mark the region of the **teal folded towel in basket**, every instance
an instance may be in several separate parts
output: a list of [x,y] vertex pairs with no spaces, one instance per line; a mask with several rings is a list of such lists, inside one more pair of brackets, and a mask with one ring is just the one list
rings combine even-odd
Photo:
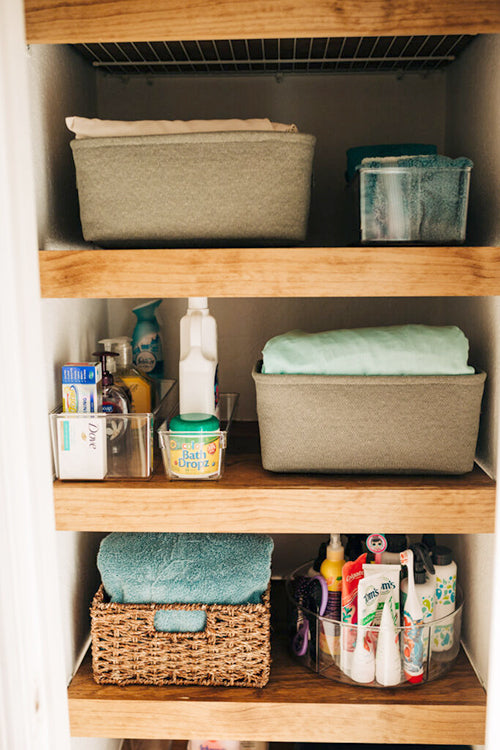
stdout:
[[468,339],[457,326],[430,326],[415,324],[409,325],[338,330],[315,333],[294,330],[270,339],[264,347],[262,372],[266,374],[363,375],[449,375],[474,373],[474,368],[467,364],[469,348]]
[[[270,579],[273,542],[271,536],[251,534],[153,533],[115,533],[108,534],[101,542],[97,562],[105,591],[113,602],[127,603],[236,604],[259,603]],[[204,630],[206,617],[203,610],[186,611],[181,608],[175,611],[167,610],[158,612],[155,617],[155,625],[158,630],[173,632],[191,632]]]

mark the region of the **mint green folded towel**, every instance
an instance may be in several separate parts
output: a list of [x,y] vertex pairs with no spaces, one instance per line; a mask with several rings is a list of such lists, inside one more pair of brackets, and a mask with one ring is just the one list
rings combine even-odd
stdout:
[[[97,562],[105,591],[113,602],[130,603],[176,603],[231,604],[259,603],[270,579],[273,542],[271,536],[251,534],[155,533],[123,533],[113,532],[103,539],[98,553]],[[179,611],[159,611],[155,617],[155,625],[158,630],[185,632],[204,630],[206,614],[202,611]]]
[[432,326],[411,324],[409,325],[337,330],[315,333],[294,330],[270,339],[264,347],[262,372],[268,374],[366,375],[412,375],[467,374],[474,373],[474,368],[467,364],[469,348],[469,343],[463,332],[457,326]]

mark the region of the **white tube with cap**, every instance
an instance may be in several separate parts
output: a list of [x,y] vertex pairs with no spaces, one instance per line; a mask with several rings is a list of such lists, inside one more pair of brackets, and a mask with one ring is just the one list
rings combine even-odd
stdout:
[[384,686],[393,686],[398,685],[401,681],[402,671],[399,632],[395,627],[396,615],[393,600],[391,594],[384,604],[377,642],[376,658],[375,662],[376,666],[375,673],[377,682]]

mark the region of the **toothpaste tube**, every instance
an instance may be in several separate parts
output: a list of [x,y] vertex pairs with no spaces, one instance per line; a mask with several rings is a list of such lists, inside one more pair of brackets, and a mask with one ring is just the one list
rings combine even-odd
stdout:
[[388,594],[392,594],[393,608],[395,619],[395,626],[399,627],[400,611],[400,590],[401,564],[364,564],[363,569],[364,577],[375,575],[382,576],[381,588],[383,595],[383,599],[379,604],[379,608],[373,624],[378,626],[380,623],[384,604]]
[[357,636],[355,648],[351,662],[351,679],[356,682],[366,684],[373,682],[375,678],[375,659],[373,642],[370,636],[369,626],[377,609],[380,592],[380,581],[375,576],[360,579],[358,586],[358,615]]
[[386,601],[383,610],[377,643],[375,666],[375,671],[376,681],[383,686],[393,686],[398,685],[401,681],[401,659],[399,635],[399,631],[396,627],[394,622],[395,616],[393,605],[392,594]]
[[[351,665],[351,678],[355,681],[361,683],[371,683],[375,678],[375,653],[378,631],[385,603],[389,597],[399,600],[399,582],[400,566],[394,565],[386,566],[392,570],[380,573],[378,569],[381,565],[365,565],[362,566],[365,576],[358,582],[358,635]],[[394,620],[398,618],[394,605]],[[394,621],[395,627],[400,623]]]
[[343,624],[342,631],[341,656],[341,669],[350,677],[352,657],[355,649],[357,632],[357,627],[350,628],[344,625],[344,623],[348,623],[357,624],[358,618],[358,585],[360,580],[364,577],[363,566],[366,562],[367,553],[363,553],[356,560],[345,563],[342,569],[341,619]]

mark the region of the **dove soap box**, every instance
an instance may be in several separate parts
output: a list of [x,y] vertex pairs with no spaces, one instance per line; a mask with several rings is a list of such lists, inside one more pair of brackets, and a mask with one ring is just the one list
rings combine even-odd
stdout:
[[105,478],[107,471],[106,416],[94,414],[63,414],[58,415],[55,423],[57,451],[57,463],[56,472],[59,479],[90,479],[99,480]]

